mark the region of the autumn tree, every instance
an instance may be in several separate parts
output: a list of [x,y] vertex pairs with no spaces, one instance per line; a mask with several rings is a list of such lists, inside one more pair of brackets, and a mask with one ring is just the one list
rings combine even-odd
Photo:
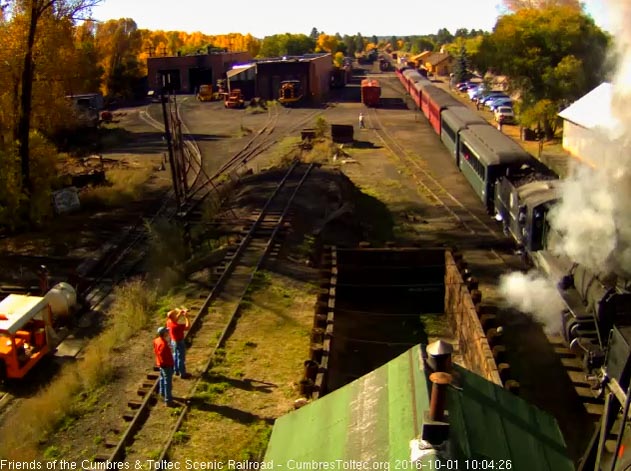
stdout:
[[21,165],[21,178],[22,188],[27,194],[31,192],[32,186],[30,175],[29,137],[31,129],[32,95],[35,68],[34,51],[39,28],[43,20],[47,17],[59,20],[67,20],[72,21],[85,18],[92,7],[98,4],[101,0],[14,0],[9,3],[14,20],[25,19],[25,29],[23,49],[23,56],[20,85],[20,100],[18,124],[15,130],[15,138]]
[[522,9],[513,14],[500,17],[492,34],[484,37],[476,60],[482,71],[491,69],[509,77],[512,89],[520,94],[522,103],[521,116],[532,117],[531,109],[540,111],[536,124],[540,124],[551,138],[554,132],[556,113],[551,113],[550,109],[558,110],[582,96],[601,82],[605,73],[603,69],[609,41],[608,36],[596,26],[591,18],[571,7],[556,6],[544,9]]
[[138,58],[141,52],[142,44],[141,34],[133,20],[128,19],[110,20],[97,26],[96,39],[101,56],[101,66],[104,71],[104,92],[108,95],[130,98],[137,83],[142,75],[141,66]]
[[316,52],[328,52],[333,53],[338,50],[338,39],[334,36],[329,35],[325,34],[320,34],[317,39],[316,46]]
[[96,23],[91,21],[85,21],[75,29],[75,45],[77,54],[75,74],[73,74],[72,80],[68,90],[71,94],[96,92],[100,89],[103,73],[103,69],[100,65],[100,52],[97,48],[96,41]]
[[503,4],[506,9],[511,12],[516,12],[523,9],[543,9],[553,7],[569,7],[579,11],[581,8],[579,0],[503,0]]

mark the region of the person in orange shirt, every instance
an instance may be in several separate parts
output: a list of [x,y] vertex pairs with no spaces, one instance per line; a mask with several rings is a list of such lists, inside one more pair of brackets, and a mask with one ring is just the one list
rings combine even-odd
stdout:
[[[175,374],[184,378],[188,377],[186,370],[185,360],[186,348],[184,337],[186,331],[190,329],[190,322],[187,309],[172,309],[167,315],[166,327],[169,331],[170,335],[174,358]],[[179,322],[183,317],[184,323]]]
[[169,406],[173,404],[172,395],[172,381],[174,362],[173,354],[169,345],[167,333],[168,333],[167,327],[160,327],[157,331],[157,336],[153,341],[153,345],[156,363],[160,370],[159,387],[159,393],[163,398],[166,405]]

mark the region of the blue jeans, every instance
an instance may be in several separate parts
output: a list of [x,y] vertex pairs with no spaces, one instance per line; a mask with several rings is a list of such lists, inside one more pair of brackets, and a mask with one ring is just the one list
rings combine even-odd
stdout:
[[181,375],[186,375],[185,358],[185,350],[186,348],[184,339],[180,341],[172,341],[172,347],[175,366],[175,373]]
[[159,388],[159,394],[163,397],[165,402],[169,402],[172,401],[172,385],[173,367],[160,367]]

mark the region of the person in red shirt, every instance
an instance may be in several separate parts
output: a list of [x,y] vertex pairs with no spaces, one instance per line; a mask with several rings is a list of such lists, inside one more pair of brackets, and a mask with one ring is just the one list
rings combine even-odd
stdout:
[[172,381],[174,362],[173,354],[169,345],[167,334],[169,330],[165,327],[160,327],[157,331],[157,335],[153,342],[153,346],[155,355],[156,363],[159,368],[160,373],[159,384],[159,394],[163,397],[165,404],[169,406],[173,404],[172,397]]
[[[171,343],[173,351],[174,360],[175,374],[184,378],[188,377],[187,376],[185,361],[186,347],[184,339],[185,331],[190,330],[190,322],[187,309],[172,309],[167,315],[166,326],[170,333]],[[184,323],[179,322],[183,317]]]

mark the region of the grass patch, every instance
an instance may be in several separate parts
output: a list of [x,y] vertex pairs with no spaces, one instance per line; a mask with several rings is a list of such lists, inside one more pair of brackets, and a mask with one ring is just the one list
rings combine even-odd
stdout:
[[81,192],[80,197],[82,207],[88,209],[121,207],[132,201],[138,200],[145,192],[144,186],[151,176],[152,172],[151,168],[141,168],[139,169],[113,169],[108,171],[106,176],[108,184],[106,185],[87,188]]
[[196,398],[187,418],[186,430],[196,430],[186,443],[172,447],[169,455],[174,461],[195,460],[261,460],[271,433],[273,420],[293,408],[293,401],[299,397],[298,384],[304,370],[303,361],[309,357],[310,331],[313,324],[313,304],[317,290],[308,285],[268,272],[265,276],[265,285],[251,294],[254,308],[241,310],[241,318],[223,350],[225,354],[221,363],[216,361],[211,370],[204,378],[204,391]]
[[247,292],[249,296],[254,292],[265,288],[271,285],[271,277],[270,273],[263,270],[258,270],[260,271],[255,272]]
[[266,170],[270,168],[279,167],[288,167],[299,155],[299,145],[301,142],[301,137],[289,136],[280,141],[277,145],[273,147],[273,153],[270,158],[270,164],[261,170]]
[[316,140],[313,145],[312,149],[304,155],[303,160],[308,163],[326,163],[332,160],[334,156],[338,153],[338,146],[334,143],[327,139],[322,140]]
[[428,337],[448,337],[452,335],[452,330],[446,315],[444,314],[422,314],[420,318],[424,331]]
[[264,421],[261,421],[251,426],[252,435],[242,452],[240,459],[254,461],[258,462],[263,460],[264,456],[272,431],[272,426]]
[[149,237],[148,270],[152,279],[155,279],[157,285],[161,291],[167,291],[173,287],[179,285],[183,279],[185,270],[184,263],[187,259],[190,253],[190,249],[183,228],[175,222],[164,219],[158,219],[152,224],[145,224]]

